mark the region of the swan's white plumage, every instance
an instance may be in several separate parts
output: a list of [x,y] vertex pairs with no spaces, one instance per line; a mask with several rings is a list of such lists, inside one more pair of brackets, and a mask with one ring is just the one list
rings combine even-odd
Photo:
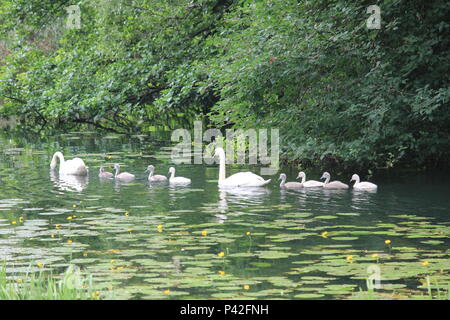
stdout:
[[57,159],[60,159],[59,172],[60,174],[73,175],[77,175],[86,176],[88,173],[88,169],[84,162],[81,158],[76,158],[69,160],[65,160],[63,154],[60,152],[56,152],[53,156],[50,166],[51,170],[55,169],[57,165]]
[[355,181],[355,184],[353,185],[353,189],[358,190],[373,190],[377,189],[377,185],[373,183],[369,182],[360,182],[360,177],[356,174],[354,174],[351,179],[350,181]]
[[175,169],[176,168],[173,167],[169,168],[169,174],[171,175],[169,179],[169,183],[175,185],[187,185],[191,183],[191,179],[183,177],[175,177]]
[[302,171],[298,173],[297,179],[302,178],[302,180],[301,182],[303,186],[304,187],[308,188],[309,187],[323,187],[324,183],[319,181],[311,180],[305,181],[306,179],[306,174]]
[[234,174],[227,178],[226,179],[225,166],[225,151],[221,147],[217,148],[214,156],[219,156],[219,176],[218,185],[221,187],[261,187],[267,185],[272,179],[265,180],[261,177],[251,172],[241,172]]

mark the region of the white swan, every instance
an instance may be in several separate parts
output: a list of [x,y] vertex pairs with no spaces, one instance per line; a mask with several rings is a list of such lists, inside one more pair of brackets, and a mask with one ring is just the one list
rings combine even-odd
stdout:
[[323,186],[324,188],[335,189],[347,189],[350,187],[346,184],[336,180],[331,182],[329,181],[331,177],[329,173],[328,172],[324,172],[321,178],[321,179],[325,179],[324,185]]
[[281,172],[279,179],[280,180],[282,180],[280,184],[280,188],[293,189],[303,188],[303,184],[299,182],[285,182],[287,178],[286,174],[282,173]]
[[155,168],[153,165],[149,165],[147,168],[146,172],[149,172],[148,181],[153,182],[163,182],[168,180],[166,176],[160,175],[153,175]]
[[219,147],[215,151],[214,157],[219,156],[219,174],[218,185],[221,187],[259,187],[267,185],[272,179],[265,180],[261,177],[251,172],[241,172],[234,174],[226,179],[225,164],[225,152],[223,148]]
[[355,184],[353,185],[353,189],[358,190],[373,190],[377,189],[377,185],[370,182],[360,182],[360,178],[357,174],[353,174],[353,175],[351,178],[350,182],[355,181]]
[[301,184],[302,182],[303,187],[321,187],[325,184],[323,182],[312,180],[305,181],[306,179],[306,175],[302,170],[298,175],[296,179],[302,178]]
[[104,179],[111,179],[115,176],[110,172],[108,172],[104,171],[104,167],[102,165],[99,170],[99,178]]
[[115,172],[115,176],[114,174],[115,179],[122,181],[130,181],[135,179],[135,175],[132,174],[127,172],[120,173],[120,166],[117,162],[114,166]]
[[169,170],[169,174],[171,175],[169,179],[169,183],[172,184],[183,185],[187,185],[191,183],[191,179],[183,177],[175,177],[175,169],[174,167],[170,167]]
[[50,168],[52,170],[56,169],[57,163],[57,159],[60,159],[59,173],[69,175],[77,175],[86,176],[88,173],[88,169],[85,164],[83,160],[79,158],[75,158],[71,160],[65,160],[63,154],[60,152],[56,152],[53,156],[51,161]]

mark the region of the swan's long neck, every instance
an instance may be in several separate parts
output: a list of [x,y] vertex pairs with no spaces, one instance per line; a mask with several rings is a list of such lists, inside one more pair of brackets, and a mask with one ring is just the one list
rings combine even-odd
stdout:
[[331,175],[327,175],[325,180],[324,184],[328,184],[330,180],[331,177],[329,176]]
[[303,184],[304,183],[306,179],[306,175],[302,175],[302,179],[301,183]]
[[116,166],[115,169],[116,173],[115,171],[115,177],[117,177],[119,175],[120,171],[120,166]]
[[360,177],[357,175],[356,174],[355,180],[355,184],[361,183],[360,182]]
[[149,173],[149,178],[153,176],[153,170],[150,170]]
[[63,154],[61,152],[57,152],[53,155],[52,160],[50,166],[50,167],[52,170],[56,168],[57,162],[57,158],[59,158],[60,162],[60,166],[64,164],[65,160]]
[[225,167],[226,161],[224,152],[220,152],[219,155],[219,182],[225,180],[226,178],[226,171]]
[[285,184],[286,178],[284,176],[280,179],[282,180],[280,184],[280,187],[283,187]]
[[173,179],[175,176],[175,170],[172,170],[171,173],[170,179]]

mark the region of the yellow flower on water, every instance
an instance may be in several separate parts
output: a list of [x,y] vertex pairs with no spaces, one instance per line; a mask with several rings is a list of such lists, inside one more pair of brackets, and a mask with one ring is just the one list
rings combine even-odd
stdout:
[[429,261],[426,260],[421,263],[422,266],[426,266],[429,265]]
[[351,255],[350,255],[346,257],[346,260],[350,262],[354,261],[353,260],[353,256]]
[[41,262],[37,262],[37,266],[40,268],[43,268],[44,266],[45,265]]
[[224,275],[225,273],[225,271],[221,270],[220,270],[217,272],[221,275]]
[[202,236],[207,236],[208,232],[209,231],[205,230],[201,232]]
[[191,144],[193,146],[195,146],[195,141],[192,141]]
[[83,254],[84,257],[87,257],[88,255],[87,251],[86,253],[85,251]]
[[328,237],[328,232],[326,231],[321,233],[321,237],[326,238]]
[[52,239],[53,237],[54,239],[55,235],[53,233],[50,235]]
[[100,295],[100,291],[97,291],[93,292],[91,296],[92,296],[93,299],[98,299]]
[[127,229],[127,231],[131,233],[133,230],[134,229],[131,228]]
[[112,159],[112,156],[109,155],[105,158],[109,159]]
[[22,224],[24,222],[24,218],[21,216],[20,218],[19,216],[19,220]]
[[74,219],[73,218],[72,216],[69,216],[65,219],[70,220]]
[[13,225],[17,224],[17,223],[15,220],[10,223]]
[[391,242],[391,240],[385,240],[385,242],[384,240],[385,244],[390,244]]
[[72,244],[73,242],[73,240],[67,240],[68,245],[69,244]]
[[251,232],[246,232],[246,235],[249,236],[251,235]]
[[171,290],[167,289],[163,291],[164,294],[169,295],[170,293],[170,291]]
[[19,283],[23,283],[23,279],[20,279],[20,278],[16,280],[18,284]]
[[78,206],[75,204],[73,204],[72,207],[75,208]]
[[111,249],[107,251],[114,253],[118,253],[122,250],[116,249]]
[[111,259],[109,263],[112,264],[116,262],[116,260],[112,259],[112,261]]
[[125,216],[129,216],[129,213],[127,212],[124,213]]
[[374,258],[378,258],[379,256],[379,254],[372,254],[371,257]]
[[157,232],[162,232],[163,230],[163,226],[162,225],[158,225],[157,228]]
[[61,225],[59,224],[55,224],[55,228],[58,229],[62,228],[61,227]]
[[248,285],[244,285],[243,288],[245,290],[249,290],[250,288],[250,286]]
[[224,257],[225,255],[225,253],[223,252],[219,252],[218,255],[220,257]]

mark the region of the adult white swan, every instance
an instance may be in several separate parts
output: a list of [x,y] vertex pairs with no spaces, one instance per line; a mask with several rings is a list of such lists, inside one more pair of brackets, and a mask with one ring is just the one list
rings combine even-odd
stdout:
[[169,179],[169,183],[175,185],[187,185],[191,183],[191,179],[183,177],[175,177],[175,169],[174,167],[170,167],[169,170],[169,174],[171,175]]
[[323,186],[324,188],[333,189],[348,189],[349,187],[348,185],[339,181],[334,181],[330,182],[330,178],[331,178],[330,174],[328,172],[324,172],[321,178],[321,179],[325,179],[324,185]]
[[305,181],[306,179],[306,174],[302,171],[298,173],[297,179],[302,178],[301,184],[302,182],[303,187],[321,187],[325,184],[323,182],[312,180]]
[[259,187],[267,185],[272,179],[265,180],[261,177],[251,172],[241,172],[234,174],[226,179],[225,164],[226,158],[224,148],[218,147],[215,151],[214,157],[219,157],[219,174],[218,185],[221,187]]
[[56,169],[57,163],[58,158],[60,162],[59,169],[59,173],[61,174],[86,176],[88,173],[88,169],[84,162],[81,158],[75,158],[71,160],[65,160],[63,154],[60,152],[56,152],[53,156],[51,161],[50,168],[52,170]]
[[149,172],[148,181],[153,182],[164,182],[168,180],[166,176],[160,175],[154,175],[155,168],[153,165],[149,165],[147,168],[146,172]]
[[353,174],[353,175],[351,178],[350,182],[355,181],[355,184],[353,185],[353,189],[358,190],[373,190],[377,189],[377,185],[373,183],[369,182],[360,182],[360,178],[357,174]]
[[135,175],[132,174],[127,172],[120,173],[120,166],[117,162],[114,166],[115,172],[114,178],[121,181],[127,182],[135,179]]
[[280,188],[293,189],[298,189],[303,187],[303,184],[299,182],[286,182],[287,177],[286,174],[282,173],[281,172],[279,179],[280,181],[281,179]]

